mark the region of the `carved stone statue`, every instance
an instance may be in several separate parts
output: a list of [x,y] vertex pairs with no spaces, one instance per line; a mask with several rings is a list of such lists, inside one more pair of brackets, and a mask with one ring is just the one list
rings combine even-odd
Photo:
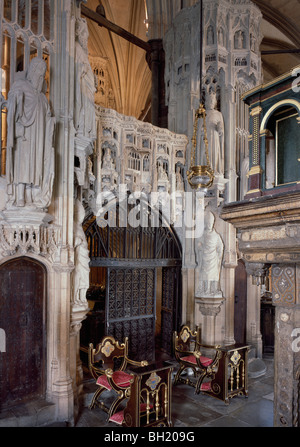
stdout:
[[159,162],[158,167],[158,181],[168,181],[168,176],[165,170],[164,169],[162,162]]
[[[210,161],[212,168],[216,174],[224,174],[224,122],[222,113],[216,109],[217,101],[215,92],[210,92],[206,99],[206,126],[207,130],[208,146]],[[206,161],[203,153],[202,158],[202,164],[206,165]]]
[[235,49],[243,49],[244,47],[244,38],[245,40],[244,33],[240,30],[235,33],[235,39],[234,46],[235,44]]
[[75,126],[77,136],[82,136],[93,139],[97,138],[96,137],[95,99],[96,87],[96,78],[90,64],[88,57],[88,49],[87,45],[88,39],[88,29],[86,19],[81,18],[76,21],[76,73],[75,80],[76,84],[75,97],[74,126]]
[[211,25],[208,27],[207,34],[207,45],[213,45],[214,43],[214,34],[213,27]]
[[7,166],[6,170],[8,202],[8,207],[12,205],[20,207],[29,206],[41,209],[47,208],[51,202],[54,173],[54,157],[53,138],[55,119],[51,114],[49,103],[44,93],[45,85],[45,76],[47,68],[45,61],[41,58],[33,58],[31,62],[27,73],[18,73],[18,79],[14,82],[8,95],[7,136]]
[[73,301],[75,305],[85,305],[87,302],[86,297],[86,293],[89,287],[89,275],[90,271],[89,262],[90,262],[88,246],[85,234],[82,227],[82,223],[84,219],[85,215],[84,208],[81,201],[77,200],[75,205],[74,226],[74,258],[75,268],[73,274],[73,286],[74,294]]
[[209,211],[205,216],[203,235],[198,240],[196,253],[198,268],[197,266],[199,282],[196,294],[204,296],[215,296],[221,293],[220,290],[220,275],[224,246],[223,242],[220,236],[214,228],[215,216]]
[[184,184],[182,176],[180,171],[180,167],[178,165],[176,168],[176,190],[179,191],[184,191]]
[[105,170],[109,171],[111,170],[115,170],[115,167],[112,156],[111,155],[111,149],[106,147],[102,162],[102,169]]

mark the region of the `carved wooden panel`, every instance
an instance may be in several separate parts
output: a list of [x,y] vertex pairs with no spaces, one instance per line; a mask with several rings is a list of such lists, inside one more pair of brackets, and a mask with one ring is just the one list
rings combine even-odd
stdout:
[[296,276],[295,267],[292,265],[273,265],[271,271],[272,285],[272,289],[273,303],[282,305],[286,306],[295,304],[296,290]]
[[0,410],[44,395],[44,372],[46,332],[45,313],[45,272],[43,267],[33,260],[26,258],[20,258],[6,263],[0,267],[0,327],[6,332],[6,353],[1,353],[0,370]]

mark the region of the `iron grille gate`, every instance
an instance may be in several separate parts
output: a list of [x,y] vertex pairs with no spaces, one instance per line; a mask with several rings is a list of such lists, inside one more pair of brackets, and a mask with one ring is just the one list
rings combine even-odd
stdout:
[[140,227],[136,228],[128,227],[123,228],[115,227],[108,227],[100,228],[97,224],[95,216],[90,216],[84,223],[84,228],[90,251],[90,268],[99,267],[106,268],[105,315],[105,333],[113,336],[119,340],[123,340],[126,335],[129,339],[129,353],[131,358],[139,360],[144,359],[150,361],[154,359],[155,351],[156,297],[157,279],[157,268],[162,268],[163,278],[162,285],[162,307],[161,348],[171,354],[172,346],[172,336],[173,330],[177,330],[180,322],[181,280],[181,250],[180,245],[175,235],[169,227],[148,228]]
[[124,340],[124,336],[129,336],[129,351],[134,359],[144,359],[149,361],[153,360],[154,348],[154,342],[155,320],[156,272],[155,268],[128,268],[107,268],[108,284],[106,295],[106,330],[107,334],[112,335],[119,340]]

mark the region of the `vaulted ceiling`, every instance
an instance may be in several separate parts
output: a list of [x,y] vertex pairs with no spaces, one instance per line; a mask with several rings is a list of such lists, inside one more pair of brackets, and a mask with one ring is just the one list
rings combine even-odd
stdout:
[[[145,56],[145,51],[105,28],[88,19],[88,23],[90,35],[89,40],[89,51],[91,56],[100,56],[108,60],[108,70],[115,97],[115,107],[117,111],[126,115],[134,116],[141,119],[146,113],[151,100],[151,74]],[[261,47],[261,51],[276,51],[281,53],[262,55],[264,81],[268,81],[287,71],[300,63],[300,53],[283,53],[283,51],[300,49],[300,0],[252,0],[260,9],[263,15],[262,32],[264,36]],[[126,30],[144,41],[148,40],[145,22],[146,17],[145,0],[102,0],[107,20]],[[99,0],[87,0],[86,6],[94,12],[99,4]]]

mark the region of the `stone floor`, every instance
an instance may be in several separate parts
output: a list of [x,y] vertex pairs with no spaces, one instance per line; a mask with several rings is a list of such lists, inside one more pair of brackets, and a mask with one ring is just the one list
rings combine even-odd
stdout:
[[[237,396],[231,399],[229,406],[212,397],[201,394],[195,395],[194,388],[181,384],[172,387],[172,420],[174,428],[195,427],[273,427],[273,378],[274,374],[273,359],[263,359],[266,366],[265,374],[255,378],[249,378],[249,384],[248,388],[249,394],[248,398]],[[33,402],[0,414],[0,427],[68,427],[62,423],[56,423],[49,425],[49,417],[55,419],[55,406],[42,400]],[[88,406],[96,387],[89,374],[86,372],[84,383],[84,403],[83,408],[76,421],[75,427],[104,427],[113,429],[117,425],[106,422],[107,414],[99,408],[89,410]]]
[[[264,359],[267,368],[265,374],[256,378],[249,378],[249,397],[237,396],[231,399],[229,405],[225,405],[223,402],[209,396],[201,394],[195,396],[194,388],[181,384],[173,387],[172,394],[172,418],[174,427],[273,427],[273,382],[274,372],[272,359]],[[106,415],[101,409],[95,408],[92,411],[85,407],[77,420],[76,427],[115,427],[115,424],[106,422]],[[85,383],[86,396],[91,396],[90,391],[91,393],[93,385],[88,379]]]

